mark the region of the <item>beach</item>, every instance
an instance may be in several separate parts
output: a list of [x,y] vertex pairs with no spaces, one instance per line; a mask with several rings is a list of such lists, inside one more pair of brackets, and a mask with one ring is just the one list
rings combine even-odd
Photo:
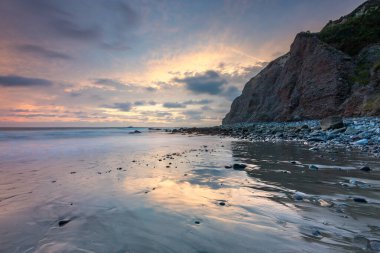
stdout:
[[241,252],[380,252],[380,159],[354,150],[349,152],[343,149],[313,151],[301,143],[283,142],[252,142],[229,137],[187,134],[173,134],[158,130],[152,131],[146,128],[86,128],[52,129],[0,129],[0,252]]

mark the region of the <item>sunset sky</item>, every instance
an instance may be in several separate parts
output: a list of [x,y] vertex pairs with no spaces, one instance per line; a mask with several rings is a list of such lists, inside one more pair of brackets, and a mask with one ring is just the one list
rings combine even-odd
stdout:
[[197,0],[190,1],[138,0],[133,1],[111,0],[0,0],[0,126],[164,126],[219,125],[234,98],[240,94],[245,83],[256,74],[270,61],[287,52],[296,33],[309,30],[313,32],[319,31],[328,21],[347,14],[364,1],[358,0],[234,0],[227,1]]

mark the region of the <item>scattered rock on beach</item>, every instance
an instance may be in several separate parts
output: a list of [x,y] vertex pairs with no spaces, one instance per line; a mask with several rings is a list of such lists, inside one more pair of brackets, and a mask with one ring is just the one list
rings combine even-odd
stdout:
[[318,170],[319,168],[315,165],[309,165],[309,169],[312,170]]
[[236,170],[243,170],[248,166],[245,164],[233,164],[233,169]]
[[366,199],[364,198],[359,197],[355,197],[352,199],[356,202],[361,203],[368,203]]
[[369,166],[368,166],[364,166],[360,169],[361,171],[370,172],[371,170]]
[[58,223],[59,227],[63,227],[64,226],[72,220],[69,219],[62,219],[64,220],[60,220]]
[[331,116],[333,117],[328,117],[321,120],[320,123],[321,129],[324,130],[336,129],[343,128],[344,126],[343,122],[342,117],[336,116]]

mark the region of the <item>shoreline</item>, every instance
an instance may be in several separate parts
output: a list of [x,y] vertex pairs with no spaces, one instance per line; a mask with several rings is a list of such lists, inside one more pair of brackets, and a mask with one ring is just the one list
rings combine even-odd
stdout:
[[266,122],[240,123],[232,125],[225,125],[210,127],[176,128],[168,131],[174,134],[189,134],[214,135],[230,137],[253,142],[285,142],[301,143],[305,145],[310,146],[310,150],[316,151],[321,150],[325,151],[338,148],[348,151],[359,151],[373,157],[380,158],[380,117],[356,117],[354,118],[340,118],[340,124],[331,124],[330,128],[322,130],[320,120],[308,120],[292,122]]

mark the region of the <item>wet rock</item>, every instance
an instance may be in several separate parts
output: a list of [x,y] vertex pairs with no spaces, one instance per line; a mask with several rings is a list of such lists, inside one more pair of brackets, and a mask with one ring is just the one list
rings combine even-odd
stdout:
[[233,164],[233,169],[236,170],[243,170],[248,166],[245,164]]
[[318,170],[319,168],[315,165],[309,165],[309,169],[312,170]]
[[344,126],[342,117],[336,116],[331,116],[333,117],[328,117],[323,119],[320,121],[320,125],[322,130],[336,129],[343,128]]
[[373,251],[379,253],[380,251],[380,240],[369,240],[368,243],[368,248]]
[[359,197],[355,197],[352,199],[356,202],[361,203],[368,203],[366,199],[364,198]]
[[122,168],[120,167],[118,168],[116,169],[118,170],[122,170]]
[[359,140],[354,142],[355,145],[368,145],[369,142],[368,139],[361,139]]
[[330,133],[335,134],[336,134],[345,132],[347,128],[345,127],[341,128],[339,128],[334,130]]
[[293,196],[293,199],[298,201],[302,201],[305,197],[307,195],[301,192],[295,192]]
[[193,222],[195,223],[193,224],[195,224],[199,225],[200,223],[201,222],[197,220]]
[[60,220],[58,223],[59,227],[62,227],[69,223],[71,220],[69,219],[62,219],[64,220]]
[[233,167],[229,165],[226,165],[225,168],[227,169],[231,169]]
[[222,200],[223,201],[219,201],[218,204],[218,205],[222,206],[225,206],[226,205],[226,201]]
[[362,166],[364,167],[360,168],[361,171],[370,172],[371,170],[369,166]]
[[312,235],[317,237],[321,236],[321,234],[319,230],[314,230],[312,233]]
[[129,132],[129,134],[140,134],[141,132],[142,131],[134,130],[136,131]]
[[307,141],[312,142],[321,142],[326,141],[322,138],[320,137],[310,137],[312,138],[308,138]]

